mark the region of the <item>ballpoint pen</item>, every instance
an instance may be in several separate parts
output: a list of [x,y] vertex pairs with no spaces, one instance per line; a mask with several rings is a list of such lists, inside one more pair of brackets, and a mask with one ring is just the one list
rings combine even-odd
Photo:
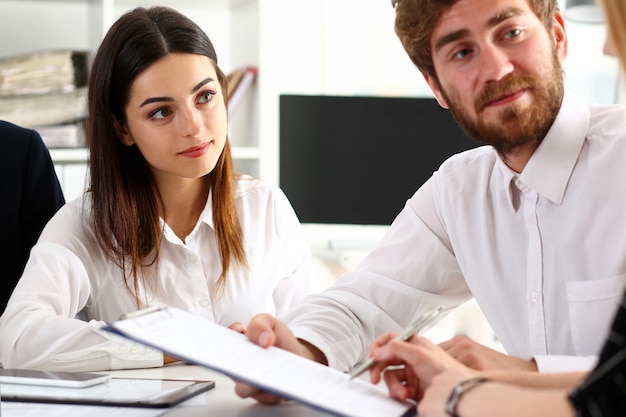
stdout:
[[[396,337],[395,340],[402,341],[406,341],[412,336],[416,334],[435,318],[444,310],[444,306],[440,305],[435,310],[425,313],[412,322],[409,326],[405,328],[403,332]],[[376,364],[376,360],[372,357],[366,361],[354,368],[350,373],[350,381],[371,368]]]

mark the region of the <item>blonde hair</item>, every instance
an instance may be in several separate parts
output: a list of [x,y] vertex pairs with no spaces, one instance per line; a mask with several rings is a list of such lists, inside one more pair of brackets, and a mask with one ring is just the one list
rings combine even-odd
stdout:
[[626,70],[626,0],[601,0],[604,11],[605,19],[608,26],[608,33],[613,43],[615,51],[619,59],[622,69]]

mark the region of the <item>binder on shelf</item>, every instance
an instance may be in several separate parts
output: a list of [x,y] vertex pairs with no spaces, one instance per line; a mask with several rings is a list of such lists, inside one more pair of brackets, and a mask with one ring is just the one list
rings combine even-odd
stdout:
[[89,52],[85,51],[65,49],[57,50],[48,50],[24,54],[10,57],[0,58],[0,96],[31,95],[71,91],[87,85]]
[[85,86],[68,92],[59,92],[43,94],[27,95],[0,96],[0,119],[9,121],[18,125],[31,128],[33,127],[68,123],[72,123],[85,117],[86,113],[86,107],[87,91]]
[[253,66],[244,66],[227,75],[228,93],[228,117],[231,118],[238,107],[243,100],[245,96],[250,90],[257,76],[257,67]]
[[0,118],[24,127],[32,128],[46,126],[43,137],[49,137],[52,142],[60,141],[66,146],[79,146],[80,122],[86,115],[86,106],[89,52],[70,49],[51,49],[0,58]]
[[57,148],[80,147],[86,146],[86,132],[84,120],[81,120],[73,123],[39,126],[34,128],[40,135],[45,145],[49,148]]

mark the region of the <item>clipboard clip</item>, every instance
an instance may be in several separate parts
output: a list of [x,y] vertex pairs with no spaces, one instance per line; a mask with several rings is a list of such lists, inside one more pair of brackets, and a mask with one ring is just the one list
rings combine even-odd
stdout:
[[[155,312],[162,311],[167,311],[169,307],[163,306],[158,306],[154,305],[156,306],[151,306],[138,310],[126,313],[121,316],[120,319],[121,320],[137,319],[138,318]],[[171,317],[171,314],[168,310],[168,312]]]

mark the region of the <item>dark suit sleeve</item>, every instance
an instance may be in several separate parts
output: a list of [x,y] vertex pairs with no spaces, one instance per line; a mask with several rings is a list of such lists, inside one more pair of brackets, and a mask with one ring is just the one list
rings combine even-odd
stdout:
[[626,291],[614,319],[610,332],[602,351],[597,365],[588,377],[577,387],[571,393],[569,397],[576,411],[576,417],[587,417],[626,416]]
[[64,197],[48,150],[37,132],[31,129],[29,140],[30,144],[26,168],[24,175],[25,179],[21,207],[21,223],[20,228],[23,234],[22,247],[22,255],[27,257],[31,247],[35,244],[43,228],[48,221],[64,203]]
[[0,194],[5,196],[0,204],[0,259],[3,269],[0,296],[0,312],[4,310],[5,305],[17,281],[21,275],[31,249],[39,237],[43,228],[49,220],[64,203],[64,198],[49,151],[36,131],[22,128],[6,122],[0,122],[0,157],[4,160],[0,165]]

